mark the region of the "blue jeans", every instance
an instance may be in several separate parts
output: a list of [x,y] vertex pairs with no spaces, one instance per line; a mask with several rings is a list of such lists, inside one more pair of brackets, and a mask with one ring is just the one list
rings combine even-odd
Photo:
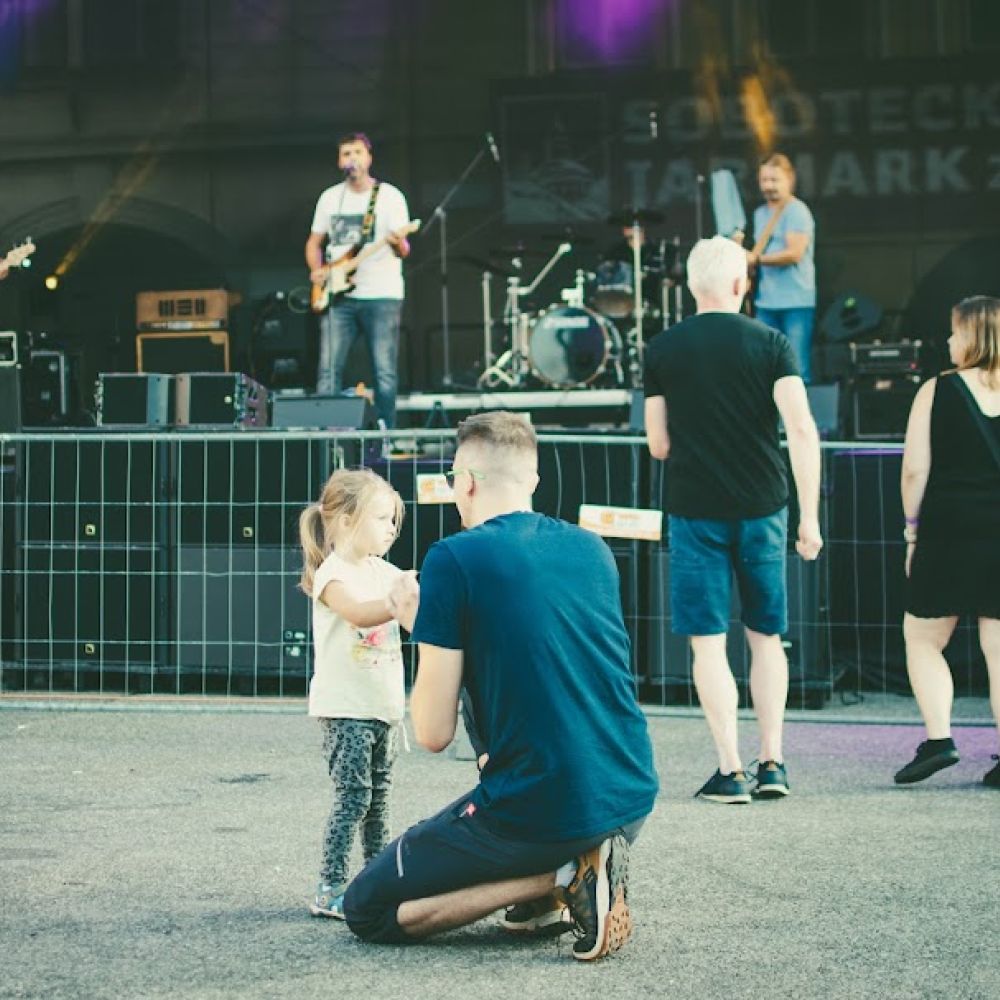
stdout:
[[783,333],[790,341],[797,357],[804,383],[811,384],[811,359],[812,341],[815,316],[815,308],[811,307],[776,309],[756,307],[755,311],[757,320]]
[[344,296],[336,302],[321,319],[317,381],[316,391],[320,394],[335,394],[342,391],[343,373],[350,350],[359,335],[365,338],[374,376],[376,415],[390,427],[394,426],[398,379],[397,366],[400,318],[402,299],[361,299]]
[[787,597],[786,566],[788,510],[786,506],[773,514],[758,518],[739,520],[695,519],[669,515],[671,629],[675,634],[701,636],[725,634],[728,630],[732,581],[735,573],[741,604],[741,620],[746,627],[762,635],[780,635],[787,631]]

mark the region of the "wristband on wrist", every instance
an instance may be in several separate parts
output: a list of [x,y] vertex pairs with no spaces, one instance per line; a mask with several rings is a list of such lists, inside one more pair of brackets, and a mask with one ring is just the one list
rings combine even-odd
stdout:
[[919,516],[912,517],[904,517],[905,524],[909,526],[917,526],[919,523]]

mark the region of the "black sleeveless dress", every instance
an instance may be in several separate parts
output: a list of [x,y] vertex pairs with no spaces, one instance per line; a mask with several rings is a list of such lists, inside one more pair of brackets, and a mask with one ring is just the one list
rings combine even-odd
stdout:
[[[931,469],[919,516],[920,520],[908,588],[908,612],[922,618],[969,615],[1000,619],[1000,467],[963,395],[979,410],[970,390],[957,372],[938,377],[931,415]],[[1000,446],[1000,416],[984,419],[991,434]]]

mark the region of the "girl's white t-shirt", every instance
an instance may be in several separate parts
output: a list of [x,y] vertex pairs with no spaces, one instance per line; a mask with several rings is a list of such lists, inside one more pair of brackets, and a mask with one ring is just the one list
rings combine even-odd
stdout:
[[377,719],[393,725],[403,719],[405,706],[404,673],[399,625],[395,620],[373,627],[358,627],[332,612],[319,598],[331,581],[343,582],[358,601],[383,599],[402,571],[379,557],[371,556],[356,565],[331,553],[317,569],[313,583],[312,610],[314,645],[314,671],[309,690],[309,715],[330,718]]

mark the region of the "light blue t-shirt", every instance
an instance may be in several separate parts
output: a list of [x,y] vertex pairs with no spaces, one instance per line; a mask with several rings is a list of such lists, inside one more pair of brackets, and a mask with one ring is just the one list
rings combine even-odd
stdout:
[[[788,232],[807,233],[810,237],[805,254],[797,264],[786,266],[758,266],[756,277],[756,291],[754,299],[756,306],[767,309],[784,309],[816,307],[816,289],[814,260],[815,224],[812,214],[803,201],[793,197],[783,211],[762,253],[770,255],[786,248]],[[770,205],[764,204],[756,209],[754,215],[754,234],[760,234],[765,229],[773,211]]]

